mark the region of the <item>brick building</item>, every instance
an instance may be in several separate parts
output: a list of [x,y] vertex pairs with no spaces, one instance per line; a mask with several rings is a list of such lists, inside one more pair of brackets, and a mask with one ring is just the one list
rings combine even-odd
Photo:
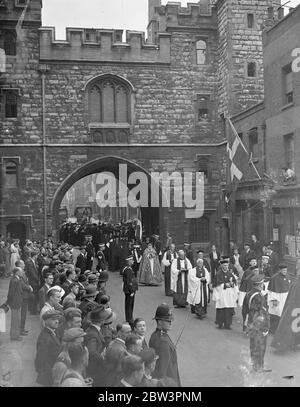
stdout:
[[[236,212],[235,224],[232,225],[235,230],[237,240],[247,233],[254,233],[263,241],[272,240],[280,253],[290,265],[290,270],[294,273],[296,260],[300,257],[300,145],[300,73],[292,71],[292,64],[293,60],[292,51],[300,46],[300,5],[287,15],[276,21],[267,25],[263,35],[265,96],[263,101],[241,112],[233,117],[234,124],[249,151],[253,153],[253,158],[262,179],[258,180],[249,166],[249,172],[238,188],[235,204]],[[284,168],[292,171],[288,174]]]
[[264,89],[263,84],[262,23],[268,18],[268,7],[272,6],[272,0],[202,0],[185,8],[175,1],[162,6],[160,0],[149,0],[149,20],[147,40],[142,32],[126,31],[126,42],[122,42],[122,30],[66,28],[66,41],[56,41],[54,28],[42,27],[41,16],[42,0],[30,0],[22,25],[17,23],[27,2],[22,0],[0,1],[0,47],[6,52],[6,71],[1,74],[1,146],[2,178],[1,231],[2,235],[37,238],[51,234],[56,237],[59,226],[59,208],[65,193],[76,181],[88,175],[103,171],[111,171],[117,175],[119,163],[127,163],[129,173],[137,170],[142,171],[148,176],[151,171],[205,172],[205,213],[201,219],[190,219],[184,208],[142,208],[142,217],[148,233],[158,230],[163,240],[169,231],[178,245],[189,239],[195,246],[206,246],[214,240],[220,248],[228,243],[228,224],[219,217],[218,208],[222,187],[226,181],[226,144],[223,114],[233,115],[262,101]]

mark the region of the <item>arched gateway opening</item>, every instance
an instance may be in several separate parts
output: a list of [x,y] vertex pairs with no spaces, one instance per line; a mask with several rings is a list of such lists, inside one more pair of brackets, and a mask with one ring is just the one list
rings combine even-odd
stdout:
[[[131,161],[115,156],[104,156],[91,161],[74,171],[64,180],[57,190],[53,198],[51,206],[52,224],[52,231],[57,239],[59,235],[59,230],[62,219],[62,210],[61,206],[63,199],[72,186],[78,181],[90,175],[105,172],[113,173],[117,181],[119,178],[119,168],[120,164],[126,164],[128,178],[133,172],[142,172],[147,175],[148,183],[148,187],[149,207],[141,207],[141,220],[143,227],[145,236],[150,236],[159,233],[160,213],[160,208],[152,208],[150,205],[151,200],[150,189],[151,185],[149,172],[137,164]],[[129,190],[136,185],[128,185]],[[73,214],[69,214],[71,217]]]

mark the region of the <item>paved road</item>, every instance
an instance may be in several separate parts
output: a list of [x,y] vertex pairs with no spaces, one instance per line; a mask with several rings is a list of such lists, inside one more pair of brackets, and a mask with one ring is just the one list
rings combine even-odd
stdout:
[[[207,318],[200,321],[186,309],[174,309],[175,318],[170,335],[175,343],[182,332],[177,348],[180,372],[183,386],[201,387],[216,386],[228,387],[235,386],[274,386],[279,387],[300,386],[300,352],[293,352],[277,356],[269,346],[265,357],[266,366],[272,368],[272,372],[259,375],[250,374],[249,355],[249,340],[241,333],[240,310],[237,311],[231,331],[217,330],[214,323],[215,312],[214,303],[210,304]],[[20,343],[9,341],[8,333],[0,334],[1,343],[0,350],[0,372],[9,370],[13,372],[13,384],[24,387],[30,387],[35,385],[35,374],[33,364],[35,353],[36,339],[40,330],[39,316],[29,316],[27,326],[31,333]],[[137,293],[134,317],[143,316],[147,322],[147,338],[149,338],[156,325],[152,319],[158,304],[165,301],[172,306],[172,298],[164,296],[163,286],[157,287],[141,287]],[[124,296],[121,290],[122,282],[119,273],[111,273],[107,291],[111,296],[111,302],[120,322],[124,319]],[[0,279],[0,304],[4,301],[8,285],[8,280]],[[10,312],[7,316],[7,329],[9,329]],[[283,376],[294,376],[294,379],[284,379]]]

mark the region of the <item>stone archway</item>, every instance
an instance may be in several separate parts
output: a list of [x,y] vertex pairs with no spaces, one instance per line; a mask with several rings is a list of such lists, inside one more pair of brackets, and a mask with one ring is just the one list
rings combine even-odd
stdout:
[[[149,181],[150,179],[150,173],[139,165],[129,160],[116,156],[104,156],[88,162],[74,171],[64,180],[56,191],[52,200],[50,211],[52,219],[52,231],[55,236],[57,236],[59,227],[59,209],[64,196],[74,183],[83,178],[89,175],[106,171],[113,173],[118,179],[119,171],[119,164],[126,164],[128,176],[133,172],[138,171],[145,173]],[[147,234],[158,233],[161,215],[160,217],[161,208],[150,208],[142,208],[141,212],[142,216],[142,222],[147,228]],[[150,188],[151,183],[147,182]]]

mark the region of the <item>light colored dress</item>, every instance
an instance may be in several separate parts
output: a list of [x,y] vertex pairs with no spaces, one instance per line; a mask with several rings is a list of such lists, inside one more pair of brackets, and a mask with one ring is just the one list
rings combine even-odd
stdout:
[[20,255],[18,247],[17,247],[12,243],[10,247],[11,257],[10,269],[11,273],[12,271],[15,267],[15,262],[20,260]]

